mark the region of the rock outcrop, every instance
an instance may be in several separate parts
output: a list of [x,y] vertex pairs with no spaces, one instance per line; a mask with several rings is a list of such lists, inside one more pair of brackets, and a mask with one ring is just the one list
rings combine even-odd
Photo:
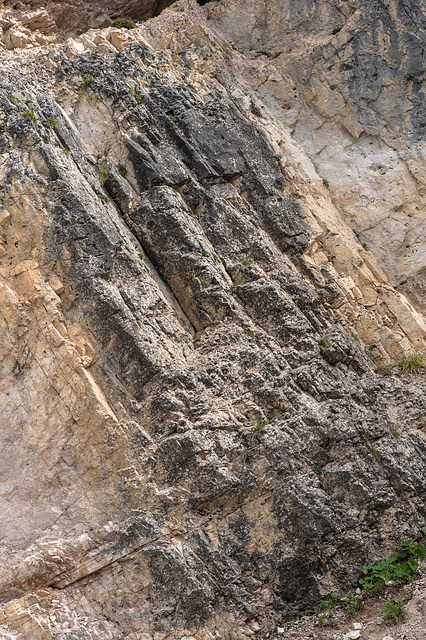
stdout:
[[234,45],[252,60],[247,74],[262,99],[285,125],[313,162],[319,174],[329,183],[332,199],[347,223],[373,253],[394,286],[409,296],[418,308],[425,312],[426,289],[425,142],[426,108],[424,91],[426,26],[424,2],[413,0],[377,2],[366,1],[313,3],[307,0],[273,0],[268,2],[224,0],[207,5],[210,16]]
[[235,52],[216,26],[239,4],[224,1],[200,7],[194,0],[180,0],[158,18],[129,31],[107,28],[37,50],[3,52],[0,85],[0,356],[1,522],[0,631],[7,640],[76,639],[248,638],[267,631],[278,621],[309,608],[324,594],[343,593],[357,585],[361,565],[381,559],[424,523],[426,508],[425,375],[403,374],[394,363],[405,354],[425,352],[426,326],[422,314],[391,284],[372,252],[364,247],[347,223],[330,173],[330,190],[296,139],[254,85],[257,63]]

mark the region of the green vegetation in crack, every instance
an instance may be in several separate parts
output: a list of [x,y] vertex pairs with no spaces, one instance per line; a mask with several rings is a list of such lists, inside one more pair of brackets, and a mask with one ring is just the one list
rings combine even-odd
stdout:
[[407,613],[405,605],[403,600],[398,599],[391,601],[385,602],[381,612],[381,617],[382,615],[384,625],[390,625],[395,624],[402,621],[406,618]]
[[135,24],[131,19],[127,19],[119,18],[121,19],[116,19],[113,24],[114,28],[125,29],[133,29],[135,28]]

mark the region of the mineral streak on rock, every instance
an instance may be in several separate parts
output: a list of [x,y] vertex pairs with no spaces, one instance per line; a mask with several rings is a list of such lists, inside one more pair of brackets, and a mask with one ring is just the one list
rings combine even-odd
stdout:
[[[426,519],[425,375],[402,375],[393,363],[405,353],[425,353],[426,324],[420,312],[392,286],[371,252],[361,245],[308,156],[254,86],[254,62],[235,52],[207,15],[219,25],[240,3],[224,0],[201,7],[193,0],[180,0],[157,18],[128,31],[110,27],[39,48],[2,52],[0,86],[0,464],[2,501],[0,509],[0,637],[15,640],[171,639],[181,638],[242,640],[304,610],[329,593],[343,594],[357,586],[361,566],[387,556]],[[345,14],[338,1],[319,4],[340,22]],[[378,375],[376,366],[389,367],[393,375]]]

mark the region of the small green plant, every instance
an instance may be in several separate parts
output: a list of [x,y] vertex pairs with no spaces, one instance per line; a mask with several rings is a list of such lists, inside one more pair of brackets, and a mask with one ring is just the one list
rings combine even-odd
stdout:
[[281,154],[276,154],[274,155],[274,159],[276,159],[279,164],[280,164],[283,157],[283,155]]
[[388,376],[392,375],[393,371],[393,369],[391,365],[379,365],[375,370],[376,373],[383,376]]
[[404,355],[401,359],[396,362],[396,364],[401,371],[408,373],[420,373],[421,369],[425,368],[425,364],[424,359],[422,355],[417,353],[412,353],[408,355]]
[[251,266],[252,263],[250,259],[246,258],[241,258],[240,261],[241,264],[245,266]]
[[130,89],[130,91],[133,96],[138,103],[141,104],[143,103],[143,99],[137,91],[133,89]]
[[357,610],[359,606],[359,596],[352,592],[349,592],[342,600],[342,602],[345,606],[350,614],[354,614]]
[[247,461],[249,452],[248,448],[244,448],[246,449],[241,450],[239,454],[240,458],[241,456],[242,461]]
[[402,621],[406,618],[407,612],[405,605],[403,601],[399,599],[394,599],[396,600],[385,602],[385,603],[381,611],[382,618],[385,625],[395,624]]
[[338,604],[338,603],[334,595],[332,594],[330,598],[331,599],[323,599],[319,601],[317,605],[314,606],[314,610],[316,613],[325,612],[329,611],[335,608]]
[[405,75],[405,79],[408,81],[413,81],[414,79],[414,74],[408,73]]
[[127,174],[127,170],[124,164],[119,164],[118,167],[118,172],[123,176],[125,176]]
[[327,338],[321,338],[321,339],[317,341],[317,343],[321,351],[324,351],[329,345]]
[[370,440],[365,440],[364,443],[364,445],[373,456],[376,457],[378,456],[378,452],[376,448],[368,441]]
[[240,305],[244,307],[245,305],[245,303],[238,294],[234,293],[232,294],[234,298]]
[[370,344],[366,347],[368,351],[373,351],[376,347],[377,349],[377,345],[375,344]]
[[212,255],[214,260],[215,260],[216,263],[220,263],[220,261],[219,257],[215,254],[213,253]]
[[240,283],[237,281],[233,281],[232,284],[233,289],[237,288],[239,285],[240,287]]
[[15,105],[17,105],[20,101],[20,97],[13,93],[8,93],[7,95],[7,99]]
[[44,144],[50,144],[50,142],[49,138],[46,137],[44,138],[43,139]]
[[277,417],[283,413],[283,409],[281,407],[277,406],[278,407],[274,407],[270,412],[269,411],[268,418],[270,421]]
[[22,111],[19,115],[22,117],[28,117],[35,123],[38,121],[34,112],[29,110],[24,110],[26,111]]
[[3,123],[1,123],[0,126],[0,133],[4,132],[5,128],[5,124]]
[[317,621],[317,625],[321,627],[325,626],[327,624],[327,620],[325,615],[324,614],[320,614],[322,615],[319,615]]
[[368,250],[368,246],[367,243],[363,242],[362,245],[362,247],[366,250]]
[[202,244],[200,240],[197,238],[196,237],[196,242],[197,242],[201,249],[201,252],[202,256],[207,257],[209,256],[208,252],[204,249]]
[[357,238],[358,239],[360,238],[360,234],[358,233],[356,229],[352,229],[353,232]]
[[144,257],[143,253],[139,252],[138,255],[141,260],[145,259],[144,258]]
[[91,77],[87,77],[83,78],[82,83],[83,86],[89,87],[91,86],[93,82],[93,78],[90,76]]
[[255,338],[255,333],[253,331],[249,330],[244,330],[244,333],[247,335],[251,338]]
[[323,185],[327,188],[329,188],[330,184],[329,186],[329,181],[327,179],[323,178],[322,181]]
[[99,172],[99,177],[101,181],[102,179],[102,181],[106,179],[108,175],[108,172],[103,170]]
[[96,194],[98,195],[99,199],[103,201],[104,202],[109,202],[110,200],[110,198],[109,197],[102,194],[98,194],[100,193]]
[[322,473],[322,467],[319,465],[315,465],[313,468],[313,472],[318,476],[320,476]]
[[418,561],[426,559],[426,525],[421,529],[421,533],[417,538],[405,540],[401,545],[400,551],[394,554],[387,560],[380,561],[372,566],[365,566],[361,568],[363,576],[359,581],[362,589],[366,591],[375,592],[389,584],[400,586],[409,581],[417,572],[419,565]]
[[392,435],[395,439],[399,439],[400,435],[399,431],[397,429],[396,425],[391,421],[387,421],[390,431]]
[[57,127],[57,123],[55,119],[56,118],[50,117],[49,116],[46,120],[46,121],[51,128],[55,128]]
[[116,19],[112,25],[116,28],[123,29],[123,28],[128,29],[133,29],[135,28],[135,24],[131,19],[127,19],[119,18],[121,19]]
[[253,441],[257,438],[259,433],[263,427],[267,424],[268,424],[268,421],[264,419],[259,419],[257,423],[251,430],[251,438]]
[[176,122],[176,116],[175,118],[174,114],[170,113],[166,115],[169,117],[168,118],[173,122]]

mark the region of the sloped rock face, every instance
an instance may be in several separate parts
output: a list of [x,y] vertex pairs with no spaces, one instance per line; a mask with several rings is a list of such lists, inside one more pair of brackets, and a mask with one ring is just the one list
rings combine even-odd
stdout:
[[329,182],[332,198],[347,222],[373,252],[393,284],[410,296],[419,309],[425,310],[425,172],[425,125],[426,121],[424,47],[426,39],[425,3],[414,0],[381,2],[321,2],[280,0],[263,3],[255,1],[224,0],[207,5],[210,16],[235,46],[252,59],[251,80],[262,98],[289,129],[314,163],[321,176]]
[[[0,25],[5,33],[3,39],[8,49],[22,48],[35,41],[44,44],[41,38],[41,33],[53,33],[60,38],[82,34],[90,28],[100,28],[110,26],[115,19],[132,19],[136,21],[143,21],[160,13],[163,9],[172,4],[174,0],[110,0],[106,2],[96,1],[72,0],[40,2],[40,0],[31,0],[25,3],[16,2],[12,0],[6,0],[0,3]],[[38,32],[35,40],[31,36],[34,31]],[[4,12],[1,11],[4,6]]]
[[[1,324],[2,491],[6,499],[2,512],[0,629],[6,638],[200,638],[245,638],[298,611],[309,609],[324,593],[343,593],[356,585],[361,565],[381,559],[424,522],[426,485],[424,376],[380,376],[375,366],[407,351],[425,349],[423,318],[391,287],[375,262],[341,220],[313,167],[272,116],[260,116],[262,105],[244,84],[237,86],[229,46],[210,30],[194,2],[183,2],[146,29],[147,46],[139,31],[123,50],[114,30],[104,31],[97,50],[74,56],[65,47],[49,55],[50,73],[43,75],[38,57],[25,68],[22,81],[11,64],[1,79]],[[173,38],[169,51],[155,44]]]

